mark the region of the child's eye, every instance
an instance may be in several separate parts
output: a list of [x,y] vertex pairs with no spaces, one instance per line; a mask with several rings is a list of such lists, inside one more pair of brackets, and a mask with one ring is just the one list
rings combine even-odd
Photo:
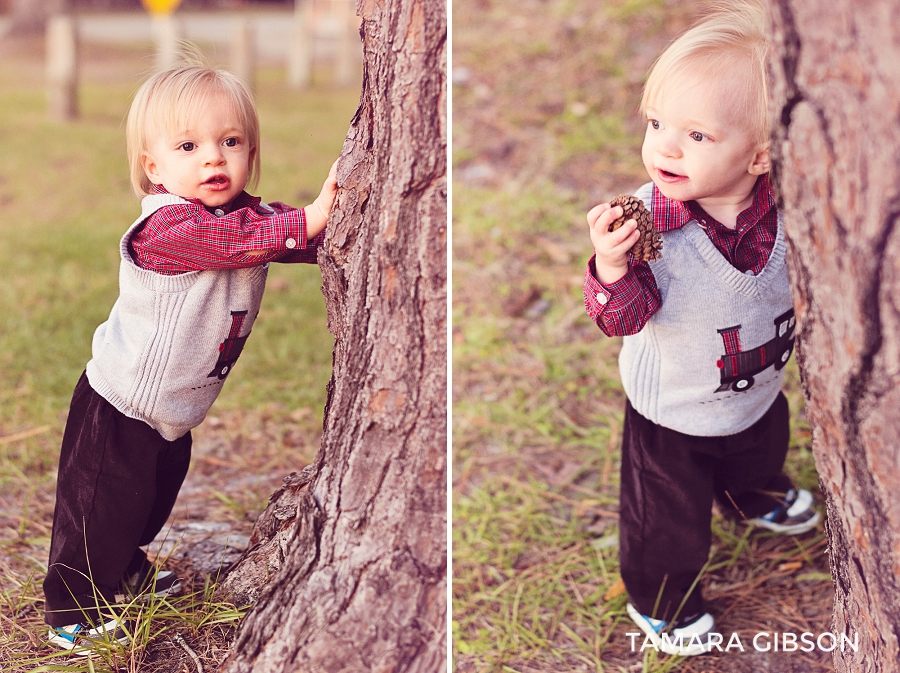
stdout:
[[704,133],[699,132],[695,131],[690,133],[691,138],[696,142],[700,142],[706,139],[707,138]]
[[191,142],[185,142],[180,145],[180,149],[181,149],[187,152],[190,152],[194,150],[196,146],[195,143]]
[[649,125],[655,130],[659,130],[661,126],[659,121],[654,119],[649,119],[651,120],[648,120]]
[[233,138],[227,138],[223,143],[225,146],[230,147],[234,147],[238,146],[239,142],[240,141],[236,138],[231,137]]

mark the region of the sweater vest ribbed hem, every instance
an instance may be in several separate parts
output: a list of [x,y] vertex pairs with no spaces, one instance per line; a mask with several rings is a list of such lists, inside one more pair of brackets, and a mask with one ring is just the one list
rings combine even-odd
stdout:
[[157,431],[166,441],[173,441],[181,437],[194,427],[200,424],[205,419],[205,411],[202,417],[179,426],[173,426],[157,422],[134,409],[121,398],[112,385],[107,382],[100,373],[95,363],[92,359],[86,366],[86,375],[93,390],[120,412],[126,416],[142,421]]

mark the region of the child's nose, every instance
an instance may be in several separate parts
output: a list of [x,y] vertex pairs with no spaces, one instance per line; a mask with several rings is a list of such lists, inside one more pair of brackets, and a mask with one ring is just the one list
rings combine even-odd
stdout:
[[658,146],[658,150],[664,157],[679,157],[681,154],[681,150],[680,145],[676,142],[674,138],[666,137],[661,140]]
[[206,165],[221,165],[224,161],[224,155],[219,146],[218,145],[214,145],[207,148],[204,158]]

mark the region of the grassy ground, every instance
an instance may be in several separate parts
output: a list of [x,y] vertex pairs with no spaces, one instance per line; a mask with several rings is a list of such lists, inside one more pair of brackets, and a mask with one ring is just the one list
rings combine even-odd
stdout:
[[[91,334],[107,315],[117,292],[117,241],[140,210],[130,190],[125,160],[124,119],[130,98],[152,61],[149,50],[85,46],[80,120],[66,125],[46,120],[40,41],[0,41],[0,124],[6,131],[0,164],[0,518],[0,670],[26,670],[26,664],[12,656],[40,657],[49,652],[42,643],[40,579],[45,571],[59,446],[71,391],[90,355]],[[253,336],[207,422],[195,432],[194,485],[178,503],[184,517],[235,522],[247,529],[284,473],[301,467],[315,455],[330,366],[332,339],[326,327],[320,275],[315,265],[272,265],[268,289]],[[260,72],[258,102],[262,128],[262,179],[256,192],[265,200],[280,200],[299,206],[312,201],[340,149],[358,98],[358,89],[336,90],[323,85],[301,94],[283,88],[284,72],[273,68]],[[196,593],[171,604],[155,605],[142,646],[95,665],[97,670],[149,670],[149,659],[166,660],[168,647],[183,655],[182,648],[171,643],[172,628],[182,627],[188,642],[225,642],[212,636],[210,621],[235,622],[234,608],[209,602],[200,577]],[[204,648],[211,661],[224,654]],[[70,670],[88,670],[83,660]]]
[[[636,112],[642,78],[654,57],[693,17],[699,3],[658,0],[532,0],[454,0],[453,375],[453,639],[455,668],[459,672],[614,671],[832,671],[827,653],[757,653],[749,643],[758,631],[829,631],[832,591],[822,530],[784,539],[715,517],[713,550],[702,586],[721,633],[737,632],[748,649],[685,660],[632,650],[626,632],[637,630],[624,614],[625,597],[618,573],[617,544],[618,451],[624,399],[615,362],[621,341],[604,337],[585,314],[580,284],[591,249],[583,214],[594,204],[631,191],[647,179],[638,157],[643,125]],[[818,491],[796,367],[789,365],[786,389],[792,408],[792,448],[787,469],[799,485]]]

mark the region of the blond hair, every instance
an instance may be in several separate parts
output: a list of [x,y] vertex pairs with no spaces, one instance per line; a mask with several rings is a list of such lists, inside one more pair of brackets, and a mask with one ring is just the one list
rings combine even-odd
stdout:
[[753,134],[760,144],[767,142],[769,134],[768,93],[766,66],[768,43],[766,36],[766,15],[764,5],[756,0],[746,0],[716,7],[711,15],[698,22],[669,45],[652,66],[643,93],[640,108],[642,114],[665,94],[667,86],[687,74],[706,79],[730,77],[733,81],[735,71],[745,70],[741,106]]
[[251,151],[248,185],[252,188],[256,185],[260,174],[259,122],[252,96],[243,82],[236,76],[224,70],[200,65],[188,65],[157,73],[146,80],[137,92],[129,110],[126,125],[127,154],[132,188],[140,198],[151,193],[153,186],[143,168],[142,160],[153,141],[161,135],[171,135],[187,127],[189,123],[214,95],[223,95],[228,102],[241,126]]

